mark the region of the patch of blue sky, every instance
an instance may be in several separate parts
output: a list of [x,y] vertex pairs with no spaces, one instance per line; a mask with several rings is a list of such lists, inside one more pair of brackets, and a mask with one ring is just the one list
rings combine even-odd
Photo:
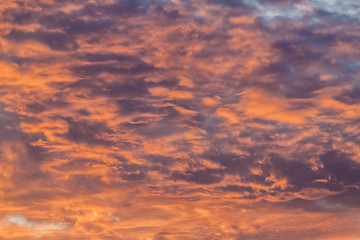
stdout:
[[272,19],[281,17],[282,18],[299,19],[313,10],[312,6],[308,4],[304,3],[296,3],[294,4],[290,3],[286,3],[282,5],[280,4],[262,4],[257,1],[249,0],[244,0],[244,3],[255,8],[258,15],[264,19],[264,20],[269,21],[274,20]]
[[269,21],[273,20],[275,18],[280,18],[299,19],[305,15],[310,13],[316,9],[321,9],[327,12],[334,13],[342,15],[346,15],[353,18],[359,18],[360,14],[360,1],[356,0],[304,0],[306,1],[296,3],[286,2],[282,4],[271,4],[271,0],[268,4],[259,3],[259,1],[249,0],[243,0],[244,3],[255,8],[258,15],[262,17],[264,20]]
[[315,8],[322,9],[328,12],[347,15],[353,18],[358,18],[359,20],[360,8],[360,1],[356,0],[308,0]]
[[345,65],[349,70],[354,71],[360,71],[360,62],[358,61],[349,61],[345,62]]

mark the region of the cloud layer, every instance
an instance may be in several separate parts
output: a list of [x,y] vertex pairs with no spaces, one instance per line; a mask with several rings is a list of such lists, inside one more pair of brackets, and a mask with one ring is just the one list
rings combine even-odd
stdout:
[[256,240],[289,239],[296,240],[315,239],[319,240],[354,239],[359,236],[360,185],[360,90],[359,5],[358,1],[286,0],[201,0],[197,1],[153,0],[75,0],[47,0],[13,1],[0,2],[0,158],[0,236],[4,239],[215,239]]

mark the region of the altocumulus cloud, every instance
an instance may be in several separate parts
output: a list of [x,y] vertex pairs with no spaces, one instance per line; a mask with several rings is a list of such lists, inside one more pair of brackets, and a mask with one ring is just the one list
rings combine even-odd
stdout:
[[185,1],[165,0],[74,0],[10,0],[0,2],[0,153],[0,235],[10,239],[240,239],[262,240],[281,239],[306,240],[354,239],[359,236],[359,190],[360,179],[359,148],[360,125],[359,4],[356,0],[339,1],[311,0],[189,0]]

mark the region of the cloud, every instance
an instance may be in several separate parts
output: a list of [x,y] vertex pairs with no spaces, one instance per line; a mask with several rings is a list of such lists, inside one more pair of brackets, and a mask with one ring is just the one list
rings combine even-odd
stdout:
[[252,187],[245,186],[233,185],[228,185],[224,187],[220,187],[221,190],[231,192],[238,192],[240,193],[247,192],[251,193],[255,191],[254,190]]
[[34,223],[27,220],[24,216],[20,215],[13,215],[15,216],[10,216],[8,217],[8,221],[11,223],[17,224],[17,225],[31,228],[34,227],[35,224]]
[[65,34],[60,32],[38,31],[34,32],[30,32],[18,30],[13,30],[5,37],[8,39],[12,41],[16,41],[20,42],[27,41],[37,41],[41,43],[45,44],[51,48],[51,49],[61,51],[68,51],[75,50],[78,48],[78,44],[77,44],[75,39],[70,35]]
[[201,0],[197,1],[141,0],[70,1],[66,0],[30,0],[24,1],[0,2],[0,69],[2,76],[0,83],[0,173],[1,235],[11,239],[75,239],[79,237],[89,239],[300,239],[351,239],[359,236],[359,225],[355,216],[358,212],[359,156],[359,68],[358,5],[355,1],[289,0]]
[[79,66],[73,68],[73,71],[81,76],[92,76],[97,75],[102,73],[119,74],[130,74],[134,75],[139,74],[151,72],[156,70],[157,69],[153,66],[144,62],[124,62],[121,64],[107,63],[103,63],[91,64]]
[[40,231],[57,230],[61,231],[66,229],[66,226],[63,226],[56,223],[48,223],[50,224],[39,223],[32,221],[28,220],[27,218],[20,214],[17,214],[13,215],[9,215],[5,217],[3,221],[14,224],[18,225],[20,227],[28,228],[33,229],[36,231]]
[[6,8],[2,13],[2,18],[4,22],[8,22],[16,24],[22,24],[20,25],[26,24],[35,20],[36,12],[25,8]]
[[204,169],[206,170],[190,171],[180,172],[176,172],[172,173],[171,179],[174,180],[180,180],[197,183],[198,184],[212,184],[220,182],[222,179],[222,172],[217,169]]
[[110,141],[106,139],[106,135],[109,135],[113,133],[113,131],[105,125],[101,123],[91,123],[83,121],[84,122],[79,122],[75,121],[72,119],[66,119],[67,123],[69,125],[67,133],[63,135],[68,139],[75,142],[84,142],[90,144],[111,144],[111,141]]
[[358,184],[360,180],[359,176],[360,168],[360,164],[353,160],[349,158],[346,154],[342,154],[341,152],[333,151],[329,151],[320,157],[320,159],[324,165],[324,169],[329,175],[331,181],[337,182],[341,182],[344,184],[349,185]]

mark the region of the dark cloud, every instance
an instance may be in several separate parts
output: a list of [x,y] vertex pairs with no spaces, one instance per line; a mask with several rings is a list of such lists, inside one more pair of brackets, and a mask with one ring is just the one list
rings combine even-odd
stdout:
[[181,180],[198,184],[214,184],[220,182],[223,178],[223,174],[221,170],[215,169],[204,169],[206,170],[201,170],[193,171],[189,170],[184,172],[177,171],[172,173],[171,177],[169,178],[172,180]]
[[64,108],[69,106],[71,104],[68,102],[60,99],[62,98],[61,93],[58,97],[54,98],[45,99],[43,102],[43,104],[44,104],[49,108],[53,109],[54,108]]
[[112,96],[114,97],[119,96],[125,96],[132,97],[130,96],[138,97],[142,97],[148,94],[148,88],[152,86],[152,83],[148,82],[143,79],[135,79],[137,80],[130,81],[123,83],[112,83],[106,84],[104,85],[105,89],[101,90],[98,90],[98,94]]
[[143,180],[146,176],[147,175],[143,172],[138,172],[134,173],[124,173],[120,175],[122,179],[129,181],[136,181]]
[[286,178],[289,183],[295,190],[299,190],[305,187],[317,187],[318,183],[313,182],[318,179],[323,179],[326,177],[316,171],[312,170],[312,169],[307,163],[298,161],[285,160],[279,156],[274,155],[271,160],[272,167],[277,176],[280,177]]
[[[264,174],[265,173],[272,169],[278,177],[282,178],[286,178],[291,187],[287,190],[297,191],[303,188],[322,188],[334,191],[340,191],[345,187],[359,184],[360,180],[359,176],[360,168],[360,164],[350,159],[348,155],[337,151],[330,151],[320,156],[320,161],[323,165],[323,167],[317,170],[313,170],[308,163],[292,160],[285,160],[278,156],[273,156],[271,160],[271,165],[265,168]],[[263,179],[259,175],[258,180]],[[247,178],[244,179],[246,182]]]
[[324,171],[330,176],[330,181],[347,185],[354,185],[352,184],[358,185],[360,182],[360,164],[355,161],[351,160],[347,155],[337,151],[330,151],[320,156],[320,160],[324,165]]
[[[182,17],[182,16],[179,11],[180,10],[173,10],[169,11],[165,10],[163,6],[158,6],[156,9],[157,13],[161,15],[162,16],[163,16],[169,21],[175,21],[180,18]],[[169,24],[169,23],[170,22],[166,23]]]
[[189,128],[185,127],[181,127],[177,126],[176,122],[173,121],[168,118],[165,118],[161,120],[154,123],[150,125],[146,125],[143,127],[137,128],[135,132],[140,135],[150,138],[159,138],[173,135],[174,134],[179,134],[186,131]]
[[147,177],[147,173],[149,169],[147,166],[145,166],[137,164],[133,164],[126,160],[126,161],[115,166],[117,169],[117,173],[123,180],[130,181],[139,181],[143,180]]
[[45,156],[49,154],[48,153],[45,148],[38,146],[34,146],[28,143],[26,143],[24,144],[26,149],[27,155],[31,161],[38,162],[38,163],[44,160],[45,160]]
[[92,145],[102,144],[103,145],[110,145],[114,144],[114,143],[106,139],[106,135],[109,135],[115,132],[103,123],[97,122],[79,121],[68,118],[64,120],[66,120],[68,124],[68,130],[66,134],[60,135],[71,141],[78,143],[83,142]]
[[325,208],[327,207],[322,207],[320,203],[319,205],[319,200],[311,200],[300,198],[295,198],[288,201],[280,202],[278,202],[272,205],[279,207],[284,207],[294,209],[300,209],[309,212],[330,212],[334,210],[331,210]]
[[316,212],[339,213],[343,213],[348,207],[355,208],[360,208],[359,199],[360,201],[360,191],[356,188],[350,187],[337,194],[332,194],[328,196],[316,199],[295,198],[287,201],[269,203],[270,206],[275,207],[283,207],[293,209],[300,209],[304,211],[312,213]]
[[[108,83],[101,79],[81,79],[70,84],[66,86],[71,89],[86,89],[90,90],[92,96],[98,96],[100,95],[112,97],[144,97],[149,94],[148,89],[153,86],[155,86],[153,83],[145,81],[144,79],[139,79],[129,80],[125,82],[118,82]],[[122,106],[126,109],[127,104],[129,109],[131,106],[140,108],[141,104],[141,100],[129,100],[125,99],[123,100],[119,100],[119,105]],[[147,104],[144,101],[143,104]],[[137,106],[138,103],[140,106]]]
[[27,105],[27,106],[31,112],[35,113],[39,113],[43,111],[44,111],[45,107],[41,104],[36,102],[28,104]]
[[252,183],[259,184],[266,186],[270,186],[274,184],[275,182],[270,180],[266,180],[267,175],[257,175],[254,174],[243,177],[242,180],[244,182],[248,182]]
[[318,61],[323,60],[322,55],[323,53],[316,51],[312,49],[310,44],[313,44],[317,42],[309,36],[310,39],[306,39],[310,43],[306,42],[304,43],[300,41],[301,42],[285,41],[279,41],[273,44],[274,48],[278,50],[283,58],[285,64],[291,64],[304,65],[309,62],[314,62]]
[[218,189],[228,192],[237,192],[242,193],[246,192],[253,193],[255,190],[251,187],[247,186],[233,185],[228,185],[224,187],[219,187]]
[[[25,189],[32,189],[32,184],[39,184],[49,179],[49,175],[41,168],[42,164],[51,158],[51,154],[46,149],[41,146],[37,146],[33,143],[39,140],[46,140],[45,135],[35,133],[29,134],[23,132],[19,126],[20,122],[22,122],[21,117],[19,114],[6,111],[1,104],[0,107],[0,151],[1,165],[12,174],[3,174],[1,178],[3,182],[7,182],[8,187],[4,187],[5,191],[13,184],[16,186],[21,186]],[[13,201],[17,200],[22,201],[20,197],[15,192],[6,197],[9,201]],[[7,145],[7,150],[3,147]]]
[[84,15],[93,16],[98,18],[99,14],[105,16],[114,16],[124,18],[133,17],[141,14],[145,14],[146,10],[149,5],[148,1],[137,0],[131,1],[133,0],[119,0],[121,1],[116,1],[112,4],[103,4],[99,5],[99,4],[92,3],[85,5],[83,9],[80,10],[80,13]]
[[71,67],[73,72],[81,76],[95,76],[102,73],[119,74],[125,74],[134,75],[148,73],[158,70],[157,68],[152,65],[147,63],[140,60],[133,61],[129,59],[125,60],[125,58],[123,62],[117,63],[101,63],[89,64]]
[[349,207],[352,208],[360,208],[360,190],[357,188],[352,187],[347,189],[343,192],[335,195],[331,195],[324,198],[322,202],[325,206],[325,207],[339,209],[340,207],[340,211],[343,211]]
[[[120,112],[125,115],[127,115],[139,113],[150,113],[163,116],[166,115],[170,115],[175,114],[177,113],[174,107],[170,106],[159,107],[155,106],[147,101],[138,99],[121,99],[123,100],[118,100],[117,103],[118,104],[120,108]],[[136,119],[133,121],[138,122],[136,121],[141,121],[141,119]],[[141,94],[138,95],[141,96]]]
[[346,104],[351,105],[360,103],[360,89],[358,88],[354,88],[350,90],[345,90],[344,92],[339,95],[334,97],[337,100]]
[[[345,31],[337,31],[321,32],[318,30],[328,27],[323,21],[319,21],[315,24],[310,25],[302,24],[294,27],[293,20],[273,19],[268,22],[258,19],[255,24],[261,29],[269,34],[274,40],[272,43],[272,49],[276,51],[279,58],[275,61],[270,62],[270,63],[255,70],[255,75],[273,75],[276,83],[267,84],[263,82],[262,87],[282,95],[288,98],[310,98],[315,97],[318,91],[330,85],[337,84],[334,82],[325,82],[319,80],[319,75],[315,74],[311,74],[309,70],[310,66],[316,66],[320,70],[333,73],[335,75],[340,71],[347,75],[354,70],[354,65],[347,66],[342,63],[333,60],[328,50],[336,46],[354,41],[352,34]],[[326,22],[333,18],[337,18],[340,16],[325,14],[327,18]],[[288,3],[288,1],[273,1],[275,3]],[[335,25],[340,23],[335,19]],[[303,16],[306,19],[311,16]],[[275,85],[281,88],[274,88]],[[347,79],[351,79],[350,75]],[[286,38],[281,36],[287,36]]]
[[169,166],[173,165],[176,160],[170,157],[161,155],[156,155],[152,154],[150,155],[145,155],[144,158],[151,162],[155,163],[159,163],[164,166]]
[[17,41],[21,42],[26,41],[37,41],[46,45],[48,45],[51,49],[61,51],[70,51],[75,50],[79,47],[74,37],[68,34],[63,33],[59,32],[51,32],[39,30],[34,32],[28,32],[20,30],[11,30],[11,31],[7,36],[6,34],[6,38],[13,41]]
[[185,126],[178,126],[177,122],[181,119],[181,115],[175,108],[171,106],[161,107],[154,107],[142,101],[136,100],[119,100],[118,102],[120,106],[120,111],[126,114],[143,113],[149,113],[156,114],[158,117],[138,117],[134,118],[132,123],[123,123],[122,126],[127,127],[131,129],[135,129],[134,133],[150,138],[159,138],[172,135],[182,133],[189,129]]
[[255,166],[254,165],[253,159],[247,157],[229,153],[224,153],[217,151],[212,150],[210,151],[205,153],[201,155],[201,157],[212,161],[221,164],[225,169],[224,171],[230,174],[239,174],[240,176],[244,175],[244,176],[248,174],[250,165],[251,166]]
[[225,6],[240,8],[244,8],[247,9],[249,8],[248,5],[247,5],[241,0],[207,0],[208,3],[217,4],[219,4]]
[[39,14],[38,12],[29,10],[30,9],[24,8],[8,8],[4,10],[1,15],[2,19],[2,21],[21,25],[30,23],[32,22],[36,19],[36,15]]
[[69,159],[67,162],[63,162],[57,166],[54,167],[54,169],[61,171],[74,171],[79,170],[90,169],[94,166],[104,165],[105,163],[98,160],[85,158],[71,158],[73,159]]
[[128,55],[124,54],[119,54],[107,53],[109,54],[101,53],[85,53],[84,55],[79,57],[81,59],[90,62],[103,62],[115,60],[119,62],[139,62],[140,60],[135,56]]
[[11,63],[15,63],[19,65],[20,66],[32,64],[39,64],[50,63],[54,62],[55,59],[51,57],[47,57],[43,58],[39,57],[35,58],[29,57],[21,57],[13,55],[9,55],[3,54],[0,58],[2,60]]
[[58,12],[53,14],[43,16],[39,19],[39,23],[49,29],[61,29],[69,35],[75,35],[93,33],[99,33],[103,31],[110,30],[114,23],[107,19],[90,20],[86,21],[80,19],[80,16],[73,15],[69,15],[63,12]]
[[148,103],[148,102],[144,100],[132,99],[124,99],[122,100],[118,100],[117,103],[119,104],[121,111],[122,114],[126,114],[141,113],[153,112],[154,111],[152,105]]
[[89,116],[92,114],[90,112],[85,109],[81,109],[77,112],[80,114],[84,116]]

